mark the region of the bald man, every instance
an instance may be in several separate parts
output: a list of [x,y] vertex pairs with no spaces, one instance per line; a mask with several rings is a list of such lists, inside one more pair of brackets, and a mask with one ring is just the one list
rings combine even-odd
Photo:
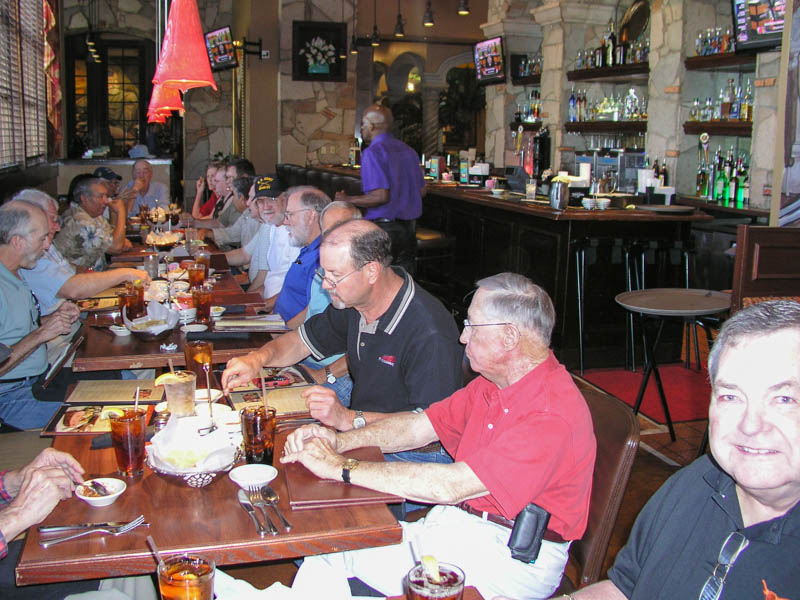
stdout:
[[392,115],[390,110],[384,106],[373,105],[366,110],[362,118],[361,127],[362,138],[371,144],[362,153],[361,175],[363,196],[351,196],[342,191],[336,193],[335,200],[350,202],[366,211],[363,218],[374,222],[391,236],[392,264],[400,266],[413,273],[416,250],[416,219],[422,215],[422,198],[425,193],[425,185],[419,156],[414,150],[391,134]]

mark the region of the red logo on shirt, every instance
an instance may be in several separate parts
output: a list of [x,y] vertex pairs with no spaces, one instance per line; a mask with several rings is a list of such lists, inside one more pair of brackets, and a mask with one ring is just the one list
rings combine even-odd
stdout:
[[763,590],[765,600],[789,600],[784,598],[779,597],[776,593],[768,589],[766,581],[762,578]]
[[382,355],[384,356],[380,356],[378,360],[383,363],[389,366],[394,367],[396,362],[396,360],[394,356],[388,355]]

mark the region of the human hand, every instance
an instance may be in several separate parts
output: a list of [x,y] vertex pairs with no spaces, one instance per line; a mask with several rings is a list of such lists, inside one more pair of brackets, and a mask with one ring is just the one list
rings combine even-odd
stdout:
[[297,429],[288,436],[283,450],[288,453],[296,453],[302,451],[306,441],[313,438],[320,438],[327,439],[334,449],[338,448],[338,439],[335,431],[327,427],[324,427],[317,424],[310,424]]
[[144,179],[138,178],[133,182],[131,189],[135,191],[136,193],[140,192],[145,189],[145,183]]
[[23,474],[29,470],[34,470],[46,467],[58,467],[62,469],[71,482],[83,482],[84,469],[76,459],[68,453],[50,448],[46,448],[31,462],[19,471]]
[[285,464],[295,462],[299,462],[320,478],[338,480],[341,476],[343,460],[342,456],[336,452],[327,438],[313,437],[306,440],[301,450],[293,452],[288,452],[285,447],[285,454],[280,459],[280,463]]
[[59,306],[55,312],[60,312],[70,319],[70,323],[71,323],[78,319],[80,315],[80,310],[75,302],[68,301],[63,301]]
[[[50,514],[59,501],[70,498],[76,486],[59,466],[45,466],[26,471],[24,475],[16,497],[12,500],[7,509],[3,511],[5,517],[9,517],[12,521],[10,529],[22,531],[33,525],[39,523]],[[4,528],[4,534],[8,533]]]
[[132,243],[129,239],[128,240],[127,238],[123,240],[123,250],[129,250],[133,248]]
[[49,315],[42,317],[39,330],[42,337],[42,342],[47,342],[59,336],[70,332],[72,323],[76,320],[79,314],[75,312],[78,308],[72,303],[68,302],[64,302],[58,309]]
[[111,199],[108,206],[112,214],[116,216],[120,216],[125,219],[126,213],[126,209],[125,204],[121,198],[118,196],[112,199]]
[[241,357],[235,357],[228,362],[222,376],[222,384],[224,393],[229,393],[232,389],[246,384],[258,375],[262,366],[259,356],[255,351]]
[[203,192],[205,190],[206,182],[205,178],[206,177],[202,176],[197,180],[196,185],[196,190],[198,194]]
[[151,279],[147,272],[133,268],[121,268],[119,270],[123,278],[120,282],[129,282],[134,283],[136,280],[140,280],[143,284],[148,285],[151,283]]
[[301,396],[306,402],[312,417],[317,419],[324,424],[335,428],[341,431],[345,431],[352,428],[352,422],[351,411],[343,406],[339,400],[336,394],[332,389],[321,386],[314,386],[304,391]]
[[118,193],[116,199],[122,200],[122,202],[126,204],[135,198],[137,194],[136,190],[132,188],[127,188]]

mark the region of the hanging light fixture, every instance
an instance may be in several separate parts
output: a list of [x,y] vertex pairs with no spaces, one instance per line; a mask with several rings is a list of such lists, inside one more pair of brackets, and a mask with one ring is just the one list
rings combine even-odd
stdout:
[[209,61],[199,57],[208,57],[196,0],[173,0],[170,8],[160,56],[152,83],[179,89],[184,92],[188,89],[196,87],[209,86],[216,91],[217,87],[212,75]]
[[[339,59],[343,61],[347,59],[348,52],[347,51],[346,34],[345,37],[345,42],[343,46],[339,48],[338,53]],[[345,23],[344,18],[344,8],[345,0],[342,0],[342,20],[341,18],[342,23]]]
[[397,22],[394,31],[394,36],[400,38],[405,37],[403,18],[401,12],[400,0],[398,0],[398,9]]
[[425,12],[423,18],[423,25],[426,27],[433,27],[434,23],[433,14],[430,0],[427,0]]
[[464,16],[469,15],[470,11],[468,2],[470,0],[459,0],[459,5],[457,11],[457,15]]
[[373,32],[371,39],[371,44],[374,48],[380,46],[380,38],[379,31],[377,25],[377,15],[376,0],[373,0],[374,20]]
[[181,115],[185,109],[179,90],[176,88],[167,88],[161,85],[154,85],[151,97],[147,112],[149,122],[154,122],[153,117],[164,116],[168,116],[175,110],[180,111]]
[[[354,32],[351,39],[350,46],[350,54],[353,55],[357,55],[358,53],[358,46],[356,37],[355,32]],[[354,29],[355,27],[355,22],[354,24]]]

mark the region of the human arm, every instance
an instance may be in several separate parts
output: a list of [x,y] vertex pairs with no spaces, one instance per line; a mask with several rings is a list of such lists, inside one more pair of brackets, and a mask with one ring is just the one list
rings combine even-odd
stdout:
[[200,211],[201,207],[206,201],[205,197],[206,181],[205,176],[201,176],[196,183],[196,194],[192,209],[191,216],[195,219],[202,219],[203,217]]
[[305,321],[305,317],[308,311],[308,305],[306,307],[289,320],[286,324],[290,329],[296,329]]
[[111,245],[106,248],[105,252],[109,254],[118,254],[124,250],[128,241],[126,237],[126,221],[127,211],[122,199],[116,198],[109,203],[111,221],[113,229]]
[[259,375],[261,367],[266,366],[284,367],[295,364],[308,356],[310,352],[304,344],[296,331],[291,331],[277,337],[260,348],[241,357],[236,357],[227,362],[226,368],[222,375],[222,382],[223,388],[227,393],[233,388],[244,385]]
[[75,274],[64,283],[57,293],[57,297],[73,300],[88,298],[95,294],[125,282],[133,282],[139,279],[148,285],[150,278],[145,271],[132,268],[118,268],[104,271],[80,273]]
[[251,257],[244,246],[236,249],[225,252],[225,256],[229,265],[234,266],[240,266],[249,264]]
[[[316,384],[303,392],[302,396],[312,416],[327,426],[333,427],[340,431],[348,431],[353,429],[353,422],[356,417],[356,411],[343,406],[339,400],[334,390]],[[361,415],[368,425],[388,418],[397,413],[388,413],[361,411]],[[318,371],[324,381],[318,383],[324,383],[325,374],[323,370],[315,370],[309,369],[309,374],[315,377],[310,371]],[[348,372],[340,366],[336,368],[342,375]],[[427,442],[413,448],[424,446]],[[339,376],[336,372],[333,374]]]
[[384,188],[379,188],[358,196],[346,194],[343,190],[335,193],[335,201],[344,201],[349,202],[358,207],[363,208],[370,208],[380,206],[388,203],[390,198],[389,190]]
[[256,276],[250,284],[246,291],[249,292],[263,292],[264,286],[264,281],[267,275],[267,270],[259,270],[256,275]]

